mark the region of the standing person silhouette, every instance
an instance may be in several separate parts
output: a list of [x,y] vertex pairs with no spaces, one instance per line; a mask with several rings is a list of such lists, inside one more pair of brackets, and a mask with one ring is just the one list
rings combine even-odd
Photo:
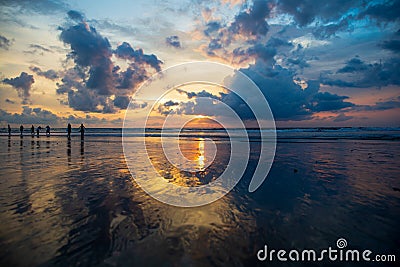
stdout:
[[38,137],[40,137],[40,130],[43,128],[40,126],[38,126],[36,130],[37,136]]
[[33,125],[31,127],[31,136],[34,137],[35,129]]
[[82,123],[79,128],[79,130],[81,134],[81,140],[85,140],[84,139],[85,126],[82,124],[84,123]]
[[23,136],[23,132],[24,128],[22,124],[20,127],[20,136],[22,137]]
[[11,136],[11,128],[9,124],[8,125],[8,135]]
[[50,135],[50,129],[51,129],[49,125],[47,125],[46,128],[46,136],[49,137]]
[[68,123],[67,130],[67,136],[69,140],[71,137],[71,128],[72,130],[71,125],[72,124]]

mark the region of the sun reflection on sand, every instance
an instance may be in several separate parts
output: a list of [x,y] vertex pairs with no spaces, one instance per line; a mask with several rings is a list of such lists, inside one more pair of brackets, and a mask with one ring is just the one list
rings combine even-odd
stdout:
[[198,142],[198,146],[199,154],[197,158],[198,164],[198,166],[200,170],[204,170],[205,162],[205,156],[204,143],[204,139],[202,138],[200,138]]

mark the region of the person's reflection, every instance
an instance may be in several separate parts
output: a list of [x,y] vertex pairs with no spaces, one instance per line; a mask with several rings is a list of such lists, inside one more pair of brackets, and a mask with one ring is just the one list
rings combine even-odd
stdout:
[[34,148],[35,144],[34,140],[31,140],[31,155],[34,155]]
[[46,142],[46,151],[47,149],[46,153],[50,153],[50,142],[48,139]]
[[67,149],[68,165],[72,164],[71,163],[71,141],[72,140],[68,139],[67,144]]
[[21,136],[20,143],[20,148],[22,151],[23,147],[23,139]]
[[80,145],[80,150],[81,160],[85,159],[84,158],[84,142],[82,139]]
[[8,152],[10,152],[11,148],[11,136],[8,136]]

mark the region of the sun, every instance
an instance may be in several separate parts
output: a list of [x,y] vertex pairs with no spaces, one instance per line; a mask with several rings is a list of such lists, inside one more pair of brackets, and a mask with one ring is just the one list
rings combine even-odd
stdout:
[[208,116],[202,115],[197,115],[193,118],[198,119],[212,119]]

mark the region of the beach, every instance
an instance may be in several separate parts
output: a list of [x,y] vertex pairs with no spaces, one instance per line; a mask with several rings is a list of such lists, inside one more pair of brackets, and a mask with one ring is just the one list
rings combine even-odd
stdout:
[[[345,238],[350,248],[371,250],[375,253],[394,254],[399,258],[400,236],[399,222],[400,206],[400,143],[398,130],[373,129],[347,130],[278,131],[277,147],[274,162],[267,178],[259,189],[253,193],[247,192],[252,170],[258,162],[257,153],[260,141],[253,139],[248,171],[230,193],[211,204],[194,208],[180,208],[161,203],[145,193],[133,179],[125,161],[120,135],[111,130],[98,133],[88,128],[84,141],[76,134],[69,141],[63,132],[47,137],[33,138],[27,134],[21,139],[16,133],[11,137],[0,135],[1,174],[0,183],[0,266],[262,266],[266,265],[281,266],[279,262],[262,262],[257,259],[257,252],[265,246],[277,249],[323,249],[335,245],[338,238]],[[172,182],[185,186],[193,185],[193,179],[198,183],[207,183],[225,167],[229,140],[217,134],[215,140],[220,151],[204,179],[172,174]],[[150,136],[148,149],[156,168],[161,171],[166,170],[165,158],[158,155],[158,137]],[[146,152],[138,150],[133,176],[144,175],[143,162],[147,156]],[[201,142],[197,132],[185,137],[182,142],[189,152]],[[132,134],[130,142],[139,142],[136,135]],[[285,266],[300,265],[288,262]],[[328,264],[315,262],[316,266]],[[177,136],[171,136],[171,141],[176,140]]]

